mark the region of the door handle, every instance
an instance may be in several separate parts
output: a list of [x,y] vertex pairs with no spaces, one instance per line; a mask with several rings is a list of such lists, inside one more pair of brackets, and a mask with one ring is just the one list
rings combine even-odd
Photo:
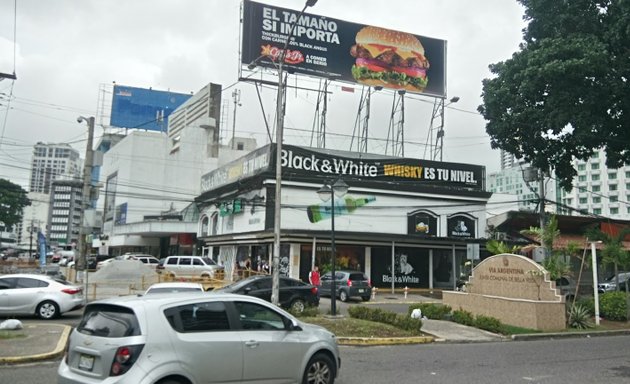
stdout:
[[259,344],[256,340],[245,341],[245,345],[251,348],[256,348]]

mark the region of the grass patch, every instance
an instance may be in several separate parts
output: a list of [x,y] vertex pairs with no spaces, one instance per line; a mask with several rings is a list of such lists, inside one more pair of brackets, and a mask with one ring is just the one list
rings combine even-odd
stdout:
[[542,333],[542,331],[538,330],[525,328],[511,325],[504,324],[503,326],[503,330],[502,334],[507,335],[532,334],[530,333]]
[[399,337],[422,336],[427,335],[419,331],[404,330],[387,324],[347,317],[336,319],[328,319],[324,317],[318,316],[316,317],[305,317],[301,318],[302,321],[322,326],[332,332],[339,337],[373,337],[377,338],[392,337]]
[[0,340],[8,339],[21,338],[26,337],[26,336],[22,330],[0,330]]

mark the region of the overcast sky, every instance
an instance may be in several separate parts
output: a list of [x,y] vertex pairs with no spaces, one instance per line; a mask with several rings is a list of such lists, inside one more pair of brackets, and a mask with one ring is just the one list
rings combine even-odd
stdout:
[[[85,155],[86,125],[76,123],[78,115],[96,116],[99,111],[99,89],[114,82],[123,85],[186,93],[196,92],[210,82],[223,85],[227,109],[223,135],[231,137],[233,113],[232,91],[240,89],[241,98],[236,117],[236,135],[256,138],[260,146],[268,142],[262,114],[273,124],[276,92],[273,88],[262,89],[262,108],[252,83],[239,83],[240,1],[216,0],[53,0],[49,1],[25,0],[17,0],[0,0],[0,73],[16,73],[18,81],[0,80],[0,176],[27,188],[33,145],[38,142],[69,143]],[[309,13],[361,24],[374,25],[447,41],[447,98],[458,96],[460,101],[446,109],[443,161],[484,165],[488,173],[499,170],[499,153],[490,149],[484,121],[476,110],[481,101],[481,81],[490,76],[488,65],[509,58],[518,48],[521,37],[523,9],[515,0],[387,0],[319,0]],[[355,85],[355,94],[341,91],[341,82],[329,87],[326,147],[349,150],[362,88]],[[310,145],[317,98],[317,92],[288,91],[285,142],[297,145]],[[434,99],[408,96],[405,103],[405,157],[424,158]],[[385,153],[393,96],[392,92],[380,92],[373,97],[370,125],[370,152]],[[266,0],[261,2],[276,6],[301,10],[304,0]],[[318,79],[290,79],[290,83],[317,89]],[[96,142],[104,129],[96,127]]]

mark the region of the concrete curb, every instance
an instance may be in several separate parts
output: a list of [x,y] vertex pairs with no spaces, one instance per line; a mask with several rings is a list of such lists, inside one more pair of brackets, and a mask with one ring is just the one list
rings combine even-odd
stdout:
[[65,325],[62,327],[64,328],[61,334],[58,342],[54,350],[50,352],[32,355],[15,357],[0,357],[0,364],[19,364],[52,359],[56,358],[62,355],[65,351],[67,341],[72,327]]
[[512,335],[511,338],[514,341],[544,340],[566,338],[583,338],[598,337],[609,336],[630,335],[630,328],[625,330],[611,330],[595,331],[573,332],[563,332],[543,333]]
[[434,342],[435,338],[431,336],[419,336],[417,337],[402,337],[380,338],[371,338],[349,337],[337,337],[338,344],[346,346],[366,346],[389,345],[421,344],[430,343]]

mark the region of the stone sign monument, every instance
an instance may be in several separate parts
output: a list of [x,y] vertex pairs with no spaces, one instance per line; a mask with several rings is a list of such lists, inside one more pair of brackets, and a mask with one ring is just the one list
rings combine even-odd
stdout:
[[564,299],[555,288],[555,282],[550,280],[548,272],[540,265],[532,260],[523,256],[511,254],[500,254],[488,258],[484,260],[474,268],[467,284],[465,292],[443,292],[443,303],[450,306],[455,310],[462,309],[477,315],[491,316],[498,319],[507,324],[541,330],[557,330],[566,328],[566,312]]

